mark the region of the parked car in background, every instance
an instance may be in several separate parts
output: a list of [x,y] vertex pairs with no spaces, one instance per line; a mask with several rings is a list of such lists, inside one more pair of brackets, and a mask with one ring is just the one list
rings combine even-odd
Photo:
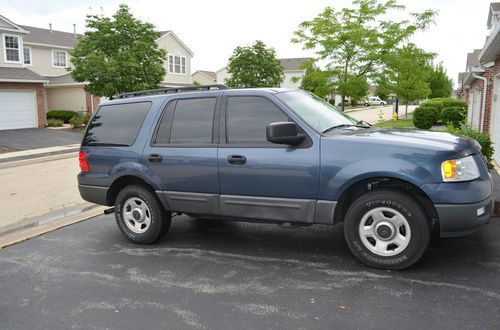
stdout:
[[378,97],[374,96],[369,96],[364,100],[364,104],[365,106],[376,105],[386,105],[386,102],[382,100]]
[[118,227],[129,240],[141,244],[155,243],[169,230],[172,214],[184,213],[190,216],[273,223],[290,223],[306,226],[316,224],[331,225],[343,223],[345,240],[353,254],[362,262],[373,267],[395,270],[407,268],[421,258],[428,246],[433,232],[443,237],[457,237],[470,234],[479,226],[489,221],[493,210],[491,178],[479,144],[473,140],[440,132],[384,129],[361,124],[318,97],[303,91],[276,88],[254,89],[228,89],[223,85],[168,89],[122,94],[114,100],[102,104],[89,123],[80,150],[79,191],[84,200],[113,207]]

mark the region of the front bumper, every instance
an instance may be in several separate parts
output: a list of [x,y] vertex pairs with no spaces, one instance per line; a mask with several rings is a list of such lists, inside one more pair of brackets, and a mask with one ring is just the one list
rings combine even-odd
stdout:
[[481,202],[466,204],[436,204],[435,207],[438,214],[440,229],[440,236],[445,238],[465,236],[471,234],[480,226],[489,222],[492,215],[494,204],[493,198],[491,196]]

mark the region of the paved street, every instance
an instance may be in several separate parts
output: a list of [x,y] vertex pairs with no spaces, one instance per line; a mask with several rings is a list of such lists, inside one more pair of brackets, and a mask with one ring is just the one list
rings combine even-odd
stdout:
[[6,227],[15,224],[24,219],[42,215],[84,203],[79,194],[77,186],[76,176],[79,171],[78,159],[76,155],[75,157],[14,167],[0,169],[0,200],[4,201],[0,215],[0,232]]
[[259,329],[270,328],[293,329],[299,328],[322,329],[368,328],[443,329],[471,328],[496,329],[500,328],[500,220],[495,220],[470,237],[434,242],[422,261],[407,271],[393,272],[374,270],[363,266],[352,257],[343,240],[341,227],[318,226],[294,228],[269,225],[197,220],[185,217],[177,217],[167,238],[155,246],[138,246],[127,242],[115,226],[113,214],[89,220],[4,249],[0,253],[0,329],[60,328],[167,329]]
[[[352,117],[358,120],[362,120],[371,124],[376,124],[380,119],[379,115],[381,110],[383,111],[382,115],[384,120],[392,119],[393,114],[392,105],[381,107],[374,107],[362,110],[358,110],[348,111],[347,114]],[[399,115],[400,117],[404,116],[405,112],[405,107],[400,105],[399,110]],[[417,106],[408,106],[408,113],[412,113]]]
[[24,150],[57,146],[75,144],[80,143],[82,138],[82,133],[59,129],[46,129],[32,128],[30,129],[0,130],[0,146],[11,148],[19,150]]

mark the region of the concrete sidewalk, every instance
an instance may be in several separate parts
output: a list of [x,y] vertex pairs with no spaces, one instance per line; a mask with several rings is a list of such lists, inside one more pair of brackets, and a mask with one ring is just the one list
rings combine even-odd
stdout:
[[69,154],[78,152],[80,144],[72,144],[54,147],[42,148],[10,152],[0,154],[0,169],[2,163],[9,163],[18,161],[23,160],[33,160],[32,163],[37,162],[33,159],[38,159],[50,156],[68,154],[67,157],[73,156]]

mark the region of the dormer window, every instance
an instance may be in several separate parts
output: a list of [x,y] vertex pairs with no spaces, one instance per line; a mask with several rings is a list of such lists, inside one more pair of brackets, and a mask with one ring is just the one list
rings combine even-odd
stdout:
[[52,66],[55,68],[66,68],[67,66],[67,52],[63,51],[52,50]]
[[169,55],[168,58],[168,65],[169,69],[168,72],[172,74],[186,74],[186,58],[183,56],[173,55]]
[[10,63],[20,63],[20,38],[19,36],[11,35],[4,35],[4,40],[5,58],[5,62]]

